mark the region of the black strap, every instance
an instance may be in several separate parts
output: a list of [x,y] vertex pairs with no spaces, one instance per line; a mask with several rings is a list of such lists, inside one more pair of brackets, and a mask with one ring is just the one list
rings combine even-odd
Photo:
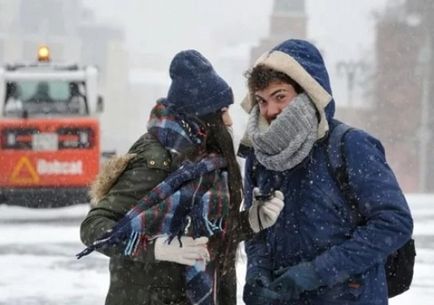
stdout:
[[335,121],[336,124],[330,132],[328,140],[327,151],[329,169],[331,170],[332,175],[335,179],[346,201],[353,212],[352,214],[356,214],[354,222],[361,223],[363,218],[357,207],[357,200],[354,195],[349,184],[349,179],[346,164],[345,137],[348,133],[356,129],[336,120]]
[[329,135],[327,149],[328,161],[333,174],[339,185],[339,186],[345,194],[348,189],[348,176],[346,166],[346,155],[344,143],[344,138],[353,128],[343,123],[337,121],[337,125],[332,129]]

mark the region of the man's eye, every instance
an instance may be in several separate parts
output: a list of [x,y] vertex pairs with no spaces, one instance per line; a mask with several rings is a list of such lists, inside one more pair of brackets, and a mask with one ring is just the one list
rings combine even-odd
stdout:
[[256,98],[256,102],[260,105],[262,105],[266,102],[264,100],[260,98]]
[[281,101],[285,99],[287,97],[284,95],[278,95],[276,96],[277,100]]

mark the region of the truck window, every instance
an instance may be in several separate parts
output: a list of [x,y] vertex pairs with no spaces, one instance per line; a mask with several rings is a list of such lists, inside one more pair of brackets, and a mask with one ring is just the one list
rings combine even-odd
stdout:
[[58,81],[28,81],[10,82],[7,86],[6,95],[5,116],[20,116],[20,112],[25,111],[30,115],[57,115],[61,114],[80,115],[86,115],[88,111],[87,103],[85,93],[85,87],[84,83],[78,82]]
[[37,101],[64,101],[69,99],[69,82],[55,81],[46,82],[44,81],[23,81],[16,83],[17,89],[17,98],[19,98],[23,101],[30,101],[28,100]]

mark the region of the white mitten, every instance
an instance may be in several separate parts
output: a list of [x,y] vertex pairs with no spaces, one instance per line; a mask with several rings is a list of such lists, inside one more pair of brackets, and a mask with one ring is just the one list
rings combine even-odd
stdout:
[[253,201],[252,205],[249,210],[249,222],[252,229],[256,234],[263,229],[268,228],[274,225],[280,213],[284,206],[284,197],[282,191],[275,191],[273,195],[270,199],[262,201],[255,198],[260,194],[259,188],[254,188],[253,193]]
[[181,238],[181,244],[176,237],[168,244],[168,236],[163,236],[156,238],[154,252],[156,260],[173,262],[185,265],[193,266],[199,261],[203,261],[207,262],[211,259],[207,248],[208,237],[202,237],[195,239],[191,238],[193,237],[183,236]]

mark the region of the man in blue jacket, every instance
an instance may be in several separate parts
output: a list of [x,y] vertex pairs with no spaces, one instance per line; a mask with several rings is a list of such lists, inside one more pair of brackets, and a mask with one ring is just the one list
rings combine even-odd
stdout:
[[253,68],[247,73],[249,92],[242,106],[249,114],[246,134],[240,147],[240,154],[246,157],[245,188],[245,207],[261,205],[262,200],[275,196],[277,190],[283,193],[284,207],[275,225],[261,231],[246,243],[248,264],[243,298],[247,305],[288,304],[326,305],[331,304],[387,304],[388,295],[384,264],[387,256],[399,248],[411,238],[413,223],[407,203],[393,173],[385,159],[384,150],[380,142],[366,132],[354,129],[346,134],[343,147],[348,186],[355,200],[349,203],[330,167],[327,148],[330,133],[338,123],[333,119],[335,107],[327,71],[322,58],[316,47],[304,40],[289,40],[282,43],[258,59]]

